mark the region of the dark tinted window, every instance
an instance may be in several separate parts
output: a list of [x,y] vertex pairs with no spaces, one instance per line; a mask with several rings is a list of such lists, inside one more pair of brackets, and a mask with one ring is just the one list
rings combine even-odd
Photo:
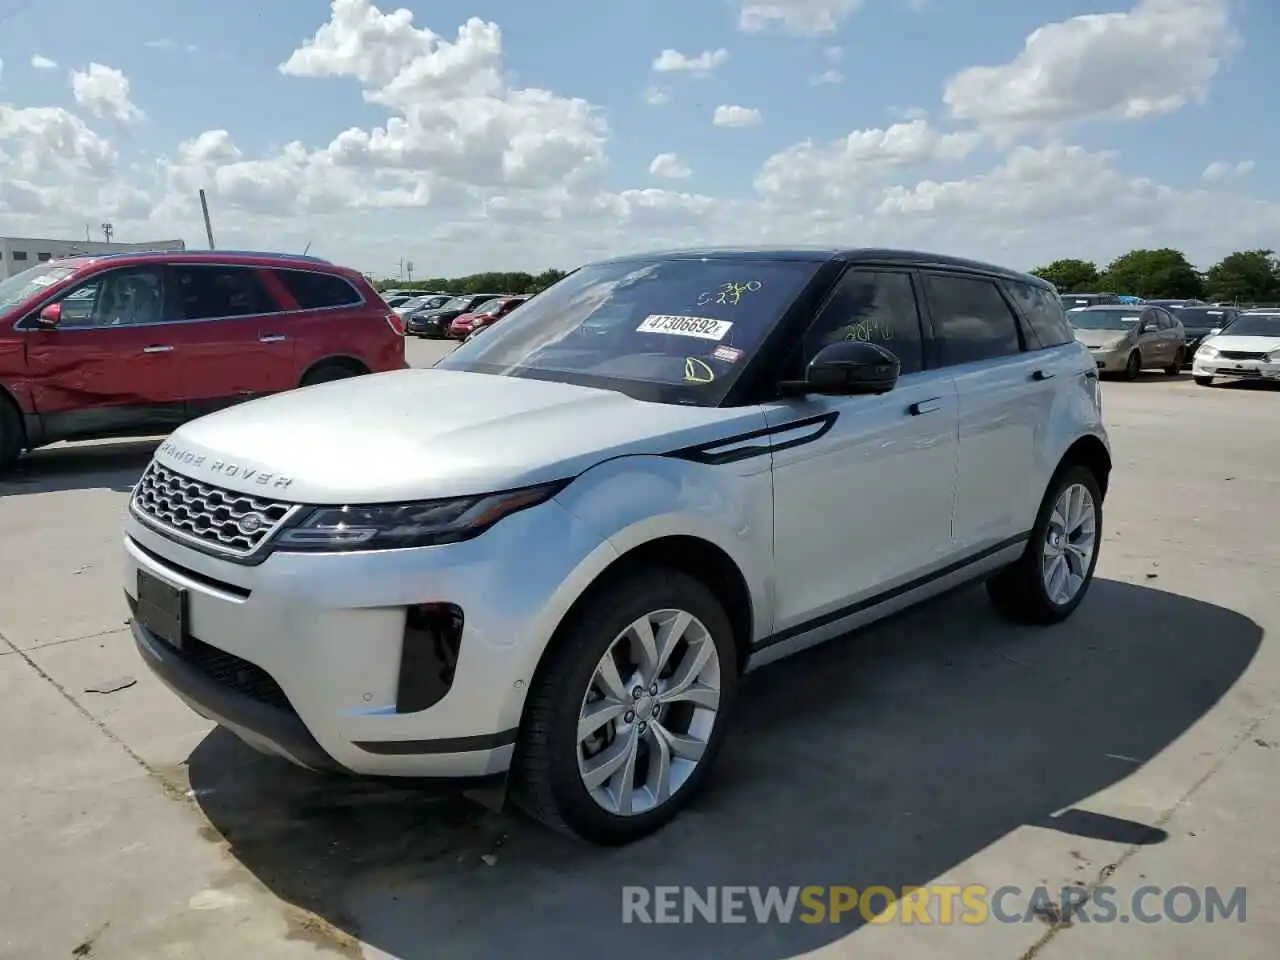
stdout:
[[822,347],[844,340],[862,340],[877,343],[892,351],[900,360],[903,375],[923,369],[922,337],[916,300],[910,275],[904,273],[855,270],[846,274],[804,339],[804,363],[808,363]]
[[1187,307],[1176,310],[1176,314],[1185,329],[1201,331],[1223,326],[1235,316],[1235,311],[1218,308],[1196,307]]
[[1016,319],[993,282],[974,278],[936,275],[925,275],[935,338],[945,364],[963,364],[1018,354],[1021,349]]
[[354,287],[343,278],[330,274],[298,270],[276,270],[275,275],[294,298],[302,310],[355,305],[361,302],[361,297]]
[[1012,297],[1024,316],[1039,346],[1047,348],[1073,342],[1074,335],[1066,318],[1060,299],[1050,290],[1020,282],[1008,282],[1007,287]]
[[278,310],[266,295],[254,270],[250,268],[194,265],[174,265],[169,269],[176,291],[176,301],[184,317],[191,320],[223,318],[261,314]]

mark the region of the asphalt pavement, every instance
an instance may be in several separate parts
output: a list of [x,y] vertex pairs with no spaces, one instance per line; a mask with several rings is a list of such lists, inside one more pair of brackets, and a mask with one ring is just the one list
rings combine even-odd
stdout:
[[[997,618],[978,587],[754,674],[745,681],[713,790],[666,831],[631,848],[607,851],[574,844],[514,816],[492,814],[463,801],[429,801],[411,789],[323,778],[256,754],[190,712],[150,676],[132,648],[119,581],[120,513],[154,441],[62,445],[30,455],[0,487],[0,770],[0,957],[27,960],[374,958],[548,958],[583,952],[621,960],[970,957],[997,960],[1133,957],[1274,958],[1280,930],[1273,907],[1280,887],[1280,830],[1272,814],[1280,784],[1280,664],[1276,583],[1280,575],[1280,389],[1196,387],[1184,376],[1103,385],[1116,458],[1097,582],[1073,620],[1048,630],[1013,627]],[[946,884],[1055,889],[1076,884],[1114,886],[1122,899],[1141,887],[1247,890],[1245,922],[1064,922],[1051,905],[1023,922],[871,923],[855,911],[839,923],[623,924],[624,886],[889,886]],[[428,366],[448,345],[410,340],[412,362]]]

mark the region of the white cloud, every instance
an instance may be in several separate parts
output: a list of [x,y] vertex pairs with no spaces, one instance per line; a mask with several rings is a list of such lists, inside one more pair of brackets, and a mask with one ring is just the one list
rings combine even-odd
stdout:
[[841,83],[844,79],[843,75],[839,70],[833,69],[829,69],[814,77],[810,81],[812,85],[829,85]]
[[692,172],[689,166],[680,160],[675,153],[665,152],[655,156],[648,168],[651,175],[667,179],[686,179],[690,177]]
[[943,95],[953,118],[1012,129],[1095,119],[1136,120],[1171,113],[1190,103],[1202,103],[1221,64],[1237,43],[1229,16],[1231,0],[1141,0],[1128,12],[1084,15],[1038,28],[1027,37],[1022,52],[1003,66],[977,66],[960,71],[948,81]]
[[71,71],[71,80],[75,101],[97,116],[114,119],[126,123],[136,123],[146,116],[130,99],[130,84],[126,76],[119,70],[96,63],[90,63],[86,71]]
[[1235,163],[1224,161],[1215,161],[1209,164],[1203,172],[1202,176],[1205,181],[1220,181],[1230,178],[1238,178],[1246,176],[1254,171],[1256,164],[1252,159]]
[[57,69],[58,65],[56,61],[42,55],[37,54],[32,56],[30,63],[33,68],[40,70],[52,70]]
[[170,50],[179,50],[189,53],[195,53],[198,49],[197,45],[187,42],[179,42],[170,38],[162,38],[144,42],[144,46],[151,49]]
[[688,73],[698,76],[708,76],[726,62],[729,56],[726,49],[705,50],[698,54],[690,56],[669,48],[663,50],[652,62],[652,70],[661,73]]
[[741,31],[755,33],[777,28],[794,35],[811,36],[835,33],[843,21],[862,6],[863,0],[737,0],[740,10],[738,24]]
[[650,86],[645,91],[643,96],[644,100],[648,105],[655,106],[659,106],[667,104],[671,102],[671,94],[667,89],[657,86]]
[[721,105],[716,107],[713,118],[713,125],[720,127],[746,127],[757,126],[763,123],[763,116],[759,110],[736,105]]

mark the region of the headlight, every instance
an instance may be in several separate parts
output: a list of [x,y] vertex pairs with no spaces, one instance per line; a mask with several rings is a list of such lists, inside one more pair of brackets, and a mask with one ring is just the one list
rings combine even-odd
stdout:
[[382,550],[454,543],[478,536],[509,514],[545,502],[565,486],[560,482],[495,494],[398,504],[319,507],[304,515],[300,521],[281,530],[273,540],[274,546],[287,551],[314,551],[318,552]]
[[1206,344],[1200,346],[1196,353],[1197,356],[1203,359],[1216,359],[1219,354],[1218,350]]

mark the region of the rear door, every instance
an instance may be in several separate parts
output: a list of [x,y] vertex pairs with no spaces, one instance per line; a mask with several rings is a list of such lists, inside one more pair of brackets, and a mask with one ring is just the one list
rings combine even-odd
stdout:
[[63,318],[56,330],[38,328],[34,316],[22,320],[26,363],[35,411],[40,415],[44,429],[52,436],[68,438],[144,430],[153,427],[160,433],[176,427],[183,420],[181,359],[173,335],[176,315],[161,267],[139,266],[105,270],[87,279],[56,300],[63,308]]
[[1137,337],[1137,341],[1144,367],[1163,366],[1172,360],[1168,337],[1168,330],[1162,328],[1159,308],[1147,308],[1141,312]]
[[200,415],[247,399],[275,392],[297,385],[294,374],[293,345],[283,327],[283,307],[271,296],[256,267],[192,263],[176,263],[167,268],[175,298],[184,321],[180,332],[183,372],[186,384],[186,401],[191,415]]
[[1044,488],[1028,481],[1039,476],[1038,447],[1046,426],[1048,396],[1041,391],[1045,376],[1053,373],[1051,357],[1038,350],[1031,350],[1013,309],[995,280],[982,276],[929,270],[922,273],[928,313],[939,360],[955,380],[958,399],[958,470],[955,512],[956,549],[967,554],[999,546],[1029,531]]

